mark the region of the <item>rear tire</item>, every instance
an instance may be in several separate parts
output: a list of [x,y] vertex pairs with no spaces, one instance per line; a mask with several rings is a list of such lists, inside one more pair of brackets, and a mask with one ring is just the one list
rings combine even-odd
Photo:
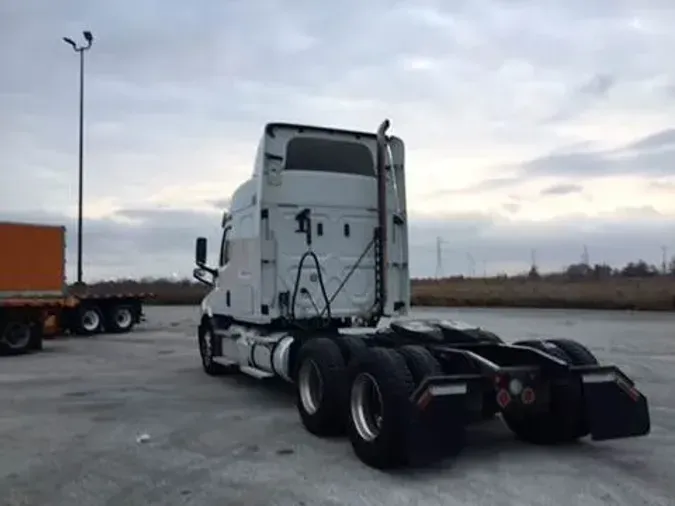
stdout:
[[338,345],[342,354],[345,364],[349,364],[350,361],[359,354],[363,352],[368,348],[363,338],[357,336],[341,334],[333,337],[334,342]]
[[394,350],[382,348],[370,348],[355,359],[349,367],[350,391],[348,434],[353,449],[358,458],[367,465],[379,469],[389,469],[403,466],[408,463],[407,436],[416,420],[413,415],[410,397],[414,389],[414,381],[403,356]]
[[553,343],[565,352],[571,361],[571,365],[598,365],[598,360],[594,355],[587,347],[576,341],[568,339],[552,339],[548,341]]
[[101,311],[96,305],[90,304],[80,304],[75,312],[74,317],[75,319],[73,327],[75,334],[83,336],[90,336],[96,334],[101,333],[103,329],[103,317]]
[[[546,445],[552,445],[569,443],[588,435],[589,430],[584,411],[582,386],[580,380],[573,380],[569,383],[552,385],[550,409],[546,412],[520,417],[502,413],[502,417],[505,423],[519,439],[533,444]],[[531,340],[518,342],[513,344],[525,346],[542,351],[562,360],[571,365],[587,365],[577,364],[562,346],[558,346],[556,340]]]
[[0,354],[9,355],[17,355],[27,353],[31,348],[34,336],[34,332],[30,324],[22,321],[10,320],[5,323],[0,330]]
[[106,312],[106,329],[112,333],[127,333],[131,331],[135,324],[135,320],[133,306],[126,304],[112,305]]
[[340,348],[332,339],[323,337],[312,338],[302,345],[299,352],[295,377],[296,383],[296,406],[303,425],[309,433],[322,437],[342,435],[345,431],[347,398],[347,372],[345,362]]
[[415,387],[418,387],[427,376],[442,375],[442,369],[440,364],[426,348],[416,345],[406,345],[395,349],[404,359],[407,367],[411,374]]

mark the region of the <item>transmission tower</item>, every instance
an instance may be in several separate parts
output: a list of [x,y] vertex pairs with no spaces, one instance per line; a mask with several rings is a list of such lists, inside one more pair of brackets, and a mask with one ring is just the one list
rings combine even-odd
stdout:
[[443,258],[442,251],[442,247],[443,241],[441,237],[436,237],[436,271],[435,278],[439,279],[443,277],[443,266],[442,262]]
[[475,277],[476,270],[475,269],[475,260],[473,256],[469,251],[467,254],[468,267],[468,271],[467,273],[468,277]]
[[582,259],[582,264],[586,265],[590,265],[590,261],[589,256],[587,245],[584,245],[583,248]]
[[537,266],[536,249],[532,248],[530,253],[531,255],[531,268],[536,270],[537,268]]

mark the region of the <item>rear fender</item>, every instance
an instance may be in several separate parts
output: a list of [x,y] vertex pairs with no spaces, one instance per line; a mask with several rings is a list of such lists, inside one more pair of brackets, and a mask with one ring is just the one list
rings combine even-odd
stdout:
[[650,432],[650,417],[647,398],[634,386],[634,382],[615,366],[577,366],[570,369],[580,375],[584,394],[584,403],[591,434],[593,440],[605,440],[646,435]]
[[465,427],[472,419],[472,415],[482,409],[484,385],[484,378],[479,375],[456,375],[452,376],[431,376],[426,378],[412,394],[410,399],[413,406],[413,413],[419,423],[411,424],[415,429],[414,434],[408,434],[408,453],[411,464],[420,464],[459,453],[465,442]]

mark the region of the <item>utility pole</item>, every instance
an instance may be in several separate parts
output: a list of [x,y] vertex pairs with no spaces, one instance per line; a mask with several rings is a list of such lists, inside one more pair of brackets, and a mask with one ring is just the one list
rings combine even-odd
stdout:
[[67,37],[63,37],[63,41],[70,45],[79,55],[80,62],[79,69],[79,144],[78,163],[79,167],[78,202],[78,230],[77,235],[78,239],[77,260],[77,285],[82,286],[82,233],[83,211],[83,140],[84,96],[84,52],[90,49],[93,42],[93,37],[91,31],[84,31],[83,34],[86,44],[82,46],[78,45],[71,39]]
[[666,245],[662,245],[661,247],[662,253],[662,272],[664,275],[668,273],[668,263],[667,259],[668,255],[668,249]]

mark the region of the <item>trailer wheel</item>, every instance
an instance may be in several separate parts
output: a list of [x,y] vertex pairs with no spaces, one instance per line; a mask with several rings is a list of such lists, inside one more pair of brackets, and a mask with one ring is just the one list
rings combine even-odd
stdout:
[[75,333],[79,335],[87,336],[96,334],[102,332],[103,326],[103,318],[100,310],[97,306],[90,304],[81,304],[77,309],[75,316],[75,321],[73,327]]
[[347,373],[344,359],[339,346],[331,338],[319,337],[308,340],[300,349],[297,363],[296,384],[296,405],[303,425],[309,432],[317,436],[335,436],[344,433],[346,421],[347,389]]
[[440,364],[426,348],[416,345],[405,345],[395,349],[404,359],[412,377],[415,387],[419,386],[424,379],[428,376],[438,375],[442,374],[442,369]]
[[8,321],[4,327],[0,336],[0,347],[3,353],[12,355],[21,354],[28,352],[33,341],[33,335],[31,327],[28,323],[17,321]]
[[415,423],[410,396],[414,389],[414,380],[402,355],[393,350],[378,347],[369,349],[357,357],[349,366],[350,392],[348,434],[354,452],[361,461],[372,467],[380,469],[389,469],[404,466],[408,463],[407,441],[411,425]]
[[113,333],[126,333],[131,331],[135,325],[135,321],[133,307],[128,304],[121,304],[119,305],[113,305],[106,313],[106,329]]
[[[503,420],[519,439],[533,444],[548,445],[569,443],[589,434],[588,426],[584,416],[582,386],[580,382],[562,384],[552,384],[551,389],[551,401],[549,411],[523,417],[519,417],[512,414],[502,413]],[[565,350],[552,340],[529,340],[513,343],[517,345],[525,346],[542,351],[562,360],[569,364],[574,364],[574,360],[567,354]]]

